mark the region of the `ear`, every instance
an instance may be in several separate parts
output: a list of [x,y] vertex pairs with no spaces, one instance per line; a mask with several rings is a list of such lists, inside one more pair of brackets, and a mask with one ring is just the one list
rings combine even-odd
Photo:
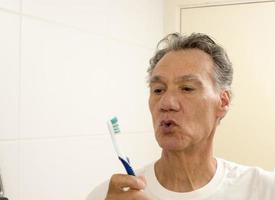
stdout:
[[219,102],[218,107],[218,117],[221,119],[225,116],[229,109],[230,101],[231,99],[230,92],[226,90],[224,90],[220,92]]

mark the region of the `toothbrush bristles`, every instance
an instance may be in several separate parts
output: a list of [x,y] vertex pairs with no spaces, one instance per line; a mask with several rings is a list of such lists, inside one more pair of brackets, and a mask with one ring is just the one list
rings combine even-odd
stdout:
[[114,133],[120,133],[119,124],[118,123],[118,119],[115,117],[111,119],[112,126],[114,131]]

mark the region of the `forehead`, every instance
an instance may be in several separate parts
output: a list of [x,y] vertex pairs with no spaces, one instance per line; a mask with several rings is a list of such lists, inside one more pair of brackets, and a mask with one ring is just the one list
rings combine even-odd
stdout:
[[184,50],[181,50],[168,52],[167,54],[162,57],[155,67],[152,72],[151,78],[154,79],[154,77],[161,77],[165,79],[178,79],[178,77],[182,77],[187,76],[196,77],[200,79],[208,79],[213,77],[213,68],[214,64],[212,59],[209,55],[202,51],[197,49],[188,49]]

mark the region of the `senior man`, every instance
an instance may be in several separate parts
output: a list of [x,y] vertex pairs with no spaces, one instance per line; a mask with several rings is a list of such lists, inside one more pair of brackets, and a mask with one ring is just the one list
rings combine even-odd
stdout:
[[229,109],[231,97],[231,86],[233,74],[233,68],[224,49],[213,41],[210,37],[204,34],[194,33],[188,36],[175,33],[169,35],[160,41],[157,51],[150,61],[150,68],[148,68],[150,93],[149,103],[156,139],[162,150],[160,159],[137,171],[138,177],[120,174],[115,174],[109,180],[95,188],[89,196],[87,200],[218,200],[275,200],[275,174],[258,168],[239,165],[239,164],[213,157],[213,140],[216,128]]

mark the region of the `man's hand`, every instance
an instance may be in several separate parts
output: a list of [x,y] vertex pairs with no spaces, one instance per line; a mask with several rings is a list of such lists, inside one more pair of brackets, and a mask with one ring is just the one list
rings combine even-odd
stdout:
[[121,174],[116,174],[112,176],[110,180],[108,192],[106,197],[105,200],[150,200],[145,194],[143,191],[144,190],[146,185],[145,178],[141,176],[139,177]]

